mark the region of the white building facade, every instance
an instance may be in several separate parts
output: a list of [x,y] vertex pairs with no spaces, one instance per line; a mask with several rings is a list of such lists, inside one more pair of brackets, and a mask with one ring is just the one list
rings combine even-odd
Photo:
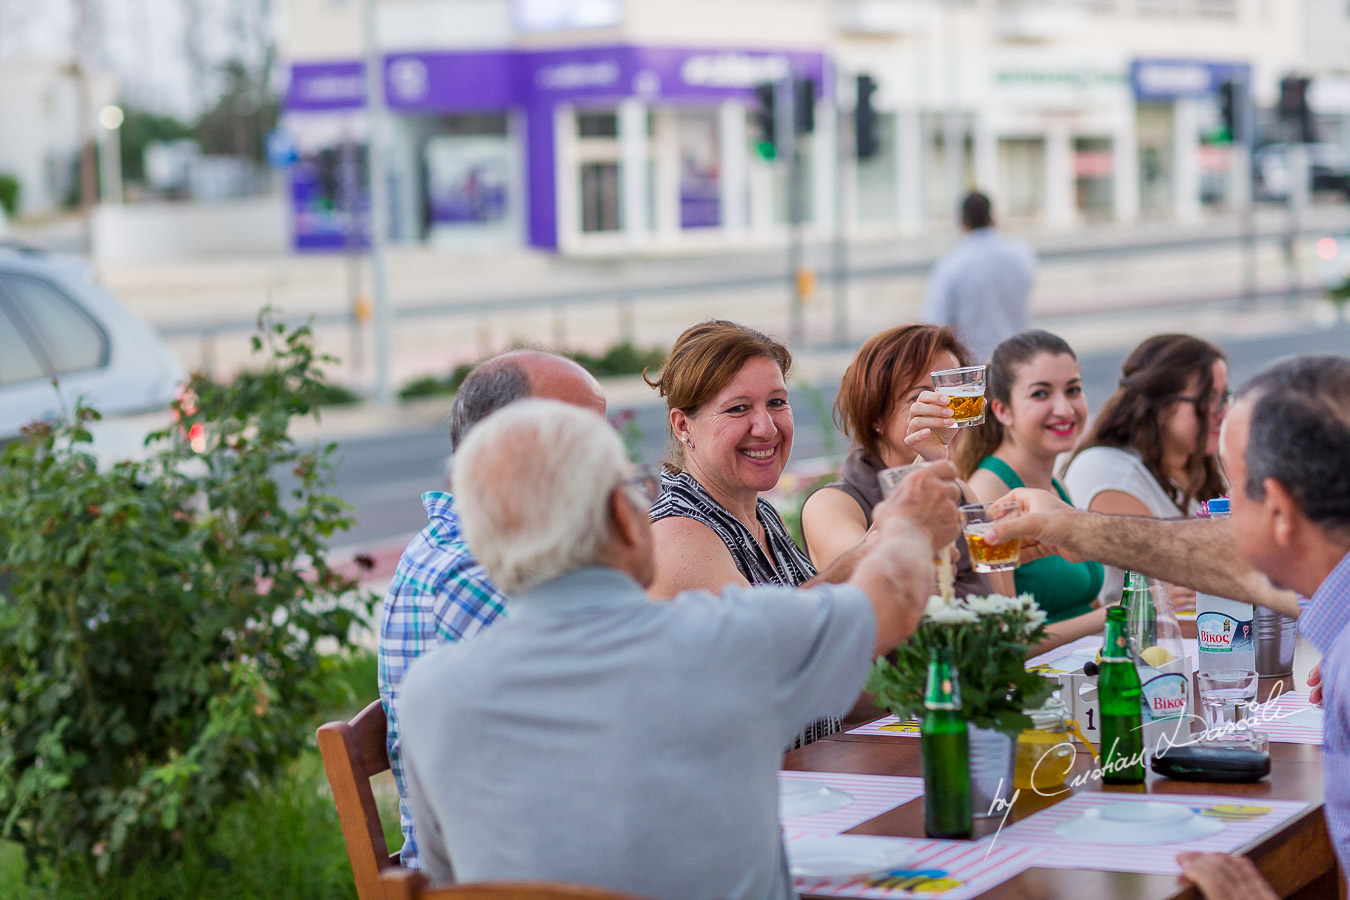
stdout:
[[[78,191],[78,163],[82,131],[80,120],[81,108],[78,83],[67,65],[48,60],[30,59],[0,59],[0,139],[0,172],[14,176],[20,183],[19,214],[26,216],[40,216],[57,210]],[[113,83],[105,75],[90,78],[89,117],[88,132],[92,135],[95,124],[92,120],[102,105],[112,102],[115,92]]]
[[[1216,140],[1218,85],[1227,78],[1250,78],[1260,106],[1274,104],[1279,77],[1297,67],[1307,35],[1300,0],[681,0],[378,0],[377,26],[388,115],[389,183],[394,238],[451,247],[529,246],[570,254],[609,254],[767,244],[783,240],[788,228],[787,171],[755,153],[754,86],[790,74],[817,84],[815,130],[799,139],[808,233],[884,237],[951,225],[959,195],[974,187],[990,193],[1000,218],[1062,229],[1097,220],[1198,219],[1207,207],[1241,204],[1241,155]],[[355,0],[290,0],[285,51],[291,69],[285,123],[302,153],[291,179],[297,249],[333,249],[360,240],[364,81],[361,4]],[[853,151],[855,87],[860,73],[874,78],[881,139],[877,155],[860,162]]]

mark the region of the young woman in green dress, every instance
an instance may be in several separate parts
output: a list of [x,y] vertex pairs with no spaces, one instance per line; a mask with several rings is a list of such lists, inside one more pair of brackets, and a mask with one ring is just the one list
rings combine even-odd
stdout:
[[[957,444],[956,459],[960,473],[980,501],[995,501],[1013,488],[1025,486],[1055,493],[1068,503],[1071,498],[1053,475],[1058,456],[1071,450],[1084,431],[1088,414],[1077,357],[1065,341],[1047,331],[1033,330],[1017,334],[1001,343],[991,355],[986,374],[987,409],[984,424],[968,429]],[[1104,568],[1097,562],[1072,563],[1059,556],[1048,556],[1019,566],[1013,574],[1017,591],[1033,594],[1061,641],[1101,631],[1105,615],[1096,602],[1104,580]]]

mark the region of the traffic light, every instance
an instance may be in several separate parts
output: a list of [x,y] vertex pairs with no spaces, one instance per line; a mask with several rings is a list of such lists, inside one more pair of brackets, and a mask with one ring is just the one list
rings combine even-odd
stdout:
[[1233,80],[1226,80],[1220,84],[1219,98],[1222,126],[1226,139],[1230,142],[1239,142],[1239,120],[1240,116],[1239,105],[1241,101],[1241,86]]
[[1312,112],[1308,102],[1308,93],[1311,81],[1307,77],[1287,76],[1280,81],[1279,115],[1281,120],[1294,128],[1294,136],[1291,142],[1312,143],[1316,142],[1315,130]]
[[755,102],[752,114],[755,125],[755,138],[757,151],[762,160],[771,161],[777,158],[776,87],[774,83],[761,83],[754,88]]
[[868,74],[857,75],[855,114],[854,113],[856,155],[859,160],[866,160],[876,155],[880,149],[880,143],[878,131],[878,115],[872,104],[872,99],[877,87],[875,80]]
[[816,99],[816,83],[814,79],[806,78],[794,80],[794,94],[795,108],[794,123],[797,134],[811,134],[814,130],[814,123]]

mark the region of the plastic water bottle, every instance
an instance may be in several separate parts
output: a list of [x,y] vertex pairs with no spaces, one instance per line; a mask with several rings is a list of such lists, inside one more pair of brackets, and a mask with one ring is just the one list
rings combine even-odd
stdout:
[[[1255,669],[1256,655],[1256,641],[1253,605],[1198,592],[1196,601],[1199,660],[1199,672],[1206,673],[1221,669]],[[1213,518],[1228,518],[1230,510],[1228,497],[1209,500],[1200,514]]]
[[1148,751],[1162,745],[1159,740],[1165,735],[1174,744],[1183,742],[1190,735],[1191,691],[1191,670],[1180,631],[1166,587],[1135,572],[1126,572],[1121,605],[1126,611],[1128,637],[1142,689],[1142,725]]

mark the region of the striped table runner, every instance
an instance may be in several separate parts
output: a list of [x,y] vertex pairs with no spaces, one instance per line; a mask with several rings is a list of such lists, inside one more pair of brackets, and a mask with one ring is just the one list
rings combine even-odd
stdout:
[[[1042,867],[1084,869],[1163,874],[1180,874],[1175,855],[1184,851],[1209,851],[1229,853],[1277,827],[1306,807],[1305,803],[1262,798],[1172,794],[1079,793],[1002,830],[995,840],[995,845],[1031,846],[1050,849],[1035,864]],[[1129,802],[1154,802],[1183,804],[1203,816],[1220,819],[1224,825],[1223,831],[1195,840],[1143,846],[1073,841],[1056,832],[1057,827],[1075,819],[1090,808]]]
[[866,775],[805,771],[780,771],[780,778],[817,782],[848,794],[852,799],[849,804],[826,812],[794,815],[782,818],[781,823],[786,836],[831,835],[842,833],[891,809],[922,796],[924,792],[922,779],[917,777]]

